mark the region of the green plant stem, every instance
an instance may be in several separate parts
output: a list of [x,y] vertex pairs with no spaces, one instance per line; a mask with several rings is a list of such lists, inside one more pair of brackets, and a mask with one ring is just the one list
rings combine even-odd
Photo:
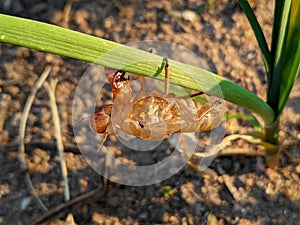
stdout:
[[[278,145],[278,135],[280,123],[279,122],[279,116],[274,122],[269,124],[265,126],[265,141],[272,144],[277,145]],[[267,153],[272,154],[276,153],[277,152],[273,150]]]
[[276,117],[278,118],[272,123],[265,126],[265,142],[273,144],[275,146],[277,146],[277,148],[265,148],[266,154],[265,160],[269,168],[277,168],[279,165],[279,161],[281,157],[280,146],[280,144],[278,138],[279,131],[280,125],[279,120],[280,122],[280,117]]
[[[55,54],[98,64],[112,68],[126,71],[163,80],[164,79],[163,68],[164,62],[163,57],[106,40],[89,35],[69,30],[56,26],[31,20],[0,14],[0,41]],[[265,102],[254,94],[234,83],[226,79],[208,71],[172,60],[169,60],[170,67],[169,69],[170,81],[175,84],[198,91],[202,91],[208,94],[214,95],[218,97],[223,97],[228,101],[245,108],[260,116],[266,124],[271,123],[274,119],[274,112]],[[220,86],[223,96],[217,91]]]

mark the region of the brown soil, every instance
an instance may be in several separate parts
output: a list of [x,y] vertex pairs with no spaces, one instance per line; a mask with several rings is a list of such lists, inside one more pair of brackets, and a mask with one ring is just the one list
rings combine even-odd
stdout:
[[[216,180],[210,180],[201,176],[194,170],[187,166],[172,177],[158,184],[139,187],[126,186],[109,182],[107,195],[93,198],[60,211],[43,224],[65,224],[68,213],[72,213],[76,224],[207,224],[208,218],[211,224],[255,224],[260,225],[283,224],[300,224],[300,177],[299,129],[300,123],[299,110],[300,88],[297,82],[283,117],[280,135],[283,141],[282,148],[281,168],[277,171],[267,168],[263,157],[229,156],[216,158],[210,167],[217,172]],[[159,40],[182,45],[193,51],[205,60],[213,72],[230,79],[265,99],[266,81],[262,59],[253,33],[238,4],[228,0],[216,1],[205,11],[199,14],[195,13],[206,1],[183,0],[167,1],[92,1],[74,0],[71,5],[71,12],[67,13],[64,1],[9,0],[0,2],[0,12],[50,23],[125,44],[130,42],[144,40]],[[11,98],[4,119],[4,127],[0,134],[0,142],[6,146],[0,145],[0,224],[14,224],[31,223],[44,213],[28,192],[24,170],[19,163],[16,144],[20,119],[27,98],[36,80],[48,65],[52,68],[50,78],[58,78],[58,84],[56,94],[61,121],[63,140],[66,146],[65,157],[69,174],[71,199],[102,186],[102,179],[85,161],[76,148],[72,127],[72,102],[76,86],[89,64],[71,59],[0,43],[0,50],[0,94],[6,94]],[[46,90],[42,87],[36,96],[28,119],[26,133],[26,157],[28,172],[38,195],[50,210],[64,202],[60,165],[55,143],[53,123]],[[251,1],[268,41],[270,40],[272,25],[273,1]],[[232,120],[227,126],[227,134],[249,130],[249,124],[238,120]],[[243,109],[228,104],[228,112],[247,112]],[[213,218],[219,223],[212,223]],[[237,146],[243,145],[237,141]],[[163,144],[162,148],[169,147]]]

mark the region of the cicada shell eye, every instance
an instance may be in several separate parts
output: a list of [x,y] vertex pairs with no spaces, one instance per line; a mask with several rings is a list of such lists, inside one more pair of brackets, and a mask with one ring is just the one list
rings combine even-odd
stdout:
[[129,80],[128,76],[127,76],[125,71],[119,71],[121,70],[117,71],[114,75],[113,79],[112,80],[112,84],[117,87],[123,86],[122,85],[123,83]]
[[127,76],[125,71],[121,71],[119,70],[114,74],[112,79],[110,80],[112,87],[112,91],[115,95],[119,93],[125,86],[129,84],[129,77]]

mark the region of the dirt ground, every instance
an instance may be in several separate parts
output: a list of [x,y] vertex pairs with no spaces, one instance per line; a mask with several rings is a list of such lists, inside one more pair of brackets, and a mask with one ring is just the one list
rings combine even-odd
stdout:
[[[68,213],[73,216],[75,222],[70,224],[206,224],[216,224],[295,225],[300,223],[300,154],[299,149],[300,107],[300,87],[297,81],[283,117],[280,136],[283,141],[282,150],[281,168],[277,171],[267,168],[263,157],[255,156],[221,156],[215,159],[210,168],[215,171],[215,179],[210,180],[202,176],[190,167],[186,166],[172,177],[157,184],[137,187],[108,182],[107,195],[94,195],[81,203],[72,205],[60,211],[41,224],[65,224]],[[39,198],[49,210],[64,203],[64,191],[59,160],[56,148],[53,123],[47,93],[43,87],[38,91],[28,118],[26,133],[26,158],[27,170],[22,167],[18,159],[17,147],[19,123],[25,103],[36,81],[48,65],[51,69],[50,79],[58,79],[56,97],[62,129],[62,138],[66,148],[65,159],[67,164],[71,199],[93,190],[103,188],[103,179],[89,166],[76,147],[72,126],[72,102],[77,84],[82,75],[90,65],[80,61],[14,46],[0,43],[0,94],[10,98],[6,113],[1,99],[1,112],[0,141],[0,224],[32,224],[37,218],[45,213],[37,202],[32,198],[25,180],[27,171]],[[245,17],[237,3],[229,0],[215,1],[203,12],[199,12],[206,1],[187,0],[159,1],[128,0],[101,1],[77,0],[71,1],[49,0],[45,1],[33,0],[6,0],[0,2],[0,12],[50,23],[124,44],[131,42],[145,40],[157,40],[179,44],[191,50],[203,59],[215,73],[230,79],[265,99],[266,81],[262,59],[253,33]],[[272,28],[273,1],[255,1],[251,3],[269,42]],[[227,123],[226,134],[248,131],[250,126],[244,121],[234,120]],[[247,111],[227,103],[228,113]],[[236,146],[245,148],[252,147],[236,141]],[[168,144],[162,144],[161,149],[171,148]],[[118,148],[111,150],[123,157]],[[111,93],[107,91],[107,98],[111,98]]]

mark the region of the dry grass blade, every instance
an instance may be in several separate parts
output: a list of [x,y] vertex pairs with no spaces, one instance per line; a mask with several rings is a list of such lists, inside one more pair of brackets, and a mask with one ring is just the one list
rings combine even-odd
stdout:
[[214,148],[215,148],[213,152],[198,152],[193,154],[197,157],[204,158],[209,157],[213,154],[218,153],[218,155],[223,155],[221,156],[230,155],[239,155],[258,156],[265,156],[265,152],[259,152],[253,149],[243,148],[235,148],[231,147],[232,145],[232,141],[239,139],[241,139],[249,143],[257,145],[261,145],[268,148],[273,148],[274,146],[261,140],[262,139],[246,134],[233,134],[228,136],[223,139],[221,144],[214,146]]
[[24,141],[26,126],[26,124],[32,104],[36,94],[44,82],[47,78],[51,70],[50,67],[47,67],[42,74],[35,84],[32,91],[28,97],[20,120],[19,132],[18,136],[19,142],[18,151],[19,149],[19,160],[21,164],[21,167],[26,171],[25,176],[25,180],[28,186],[30,192],[35,198],[37,202],[44,211],[45,211],[49,210],[47,208],[42,202],[38,196],[35,191],[29,175],[27,171],[27,168],[25,160],[25,146]]
[[67,202],[70,198],[70,194],[68,180],[68,175],[66,163],[64,157],[64,148],[62,139],[61,128],[58,110],[57,108],[55,94],[54,94],[57,83],[57,80],[52,80],[52,81],[49,86],[48,82],[44,82],[43,86],[44,86],[47,92],[49,97],[53,120],[55,131],[55,136],[57,145],[58,155],[59,153],[61,167],[64,184],[64,197]]

